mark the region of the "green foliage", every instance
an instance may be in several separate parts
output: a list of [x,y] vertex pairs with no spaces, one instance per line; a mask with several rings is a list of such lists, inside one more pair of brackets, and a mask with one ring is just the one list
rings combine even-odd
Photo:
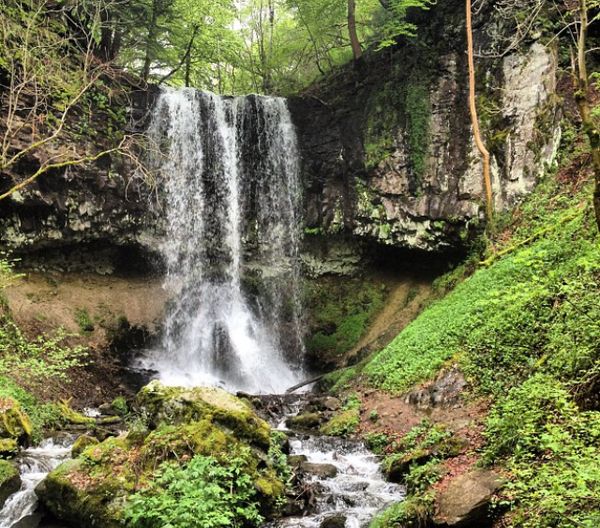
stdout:
[[416,464],[411,467],[409,472],[405,478],[405,482],[407,493],[413,495],[426,492],[432,485],[439,481],[444,474],[444,470],[438,458],[433,458],[423,464]]
[[365,435],[365,440],[367,447],[377,455],[383,455],[388,445],[390,440],[387,434],[380,432],[370,432]]
[[148,488],[134,494],[129,498],[125,512],[125,519],[133,528],[209,528],[259,526],[263,520],[260,514],[253,481],[245,471],[247,462],[244,455],[233,455],[226,463],[221,463],[213,457],[196,455],[184,468],[170,463],[162,463],[157,477]]
[[511,507],[510,525],[527,528],[549,528],[555,526],[596,526],[599,520],[597,491],[600,487],[600,453],[597,448],[600,438],[600,415],[598,411],[581,412],[574,403],[572,397],[561,382],[549,375],[536,374],[519,386],[514,388],[496,404],[489,416],[486,431],[487,445],[484,455],[487,462],[498,462],[502,457],[513,476],[506,488],[502,505]]
[[352,349],[367,330],[368,324],[377,312],[382,308],[386,292],[385,286],[374,280],[360,279],[344,279],[344,283],[334,279],[324,279],[319,282],[308,284],[305,305],[310,307],[311,316],[309,322],[309,337],[307,341],[307,348],[309,352],[319,356],[323,355],[338,356]]
[[347,399],[341,411],[337,414],[321,427],[321,433],[331,436],[348,436],[355,432],[360,422],[360,412],[361,402],[357,394],[351,394]]
[[434,498],[432,494],[424,494],[410,497],[399,503],[394,504],[374,519],[369,526],[369,528],[396,528],[400,527],[407,528],[419,528],[426,526],[434,507]]
[[126,416],[129,412],[129,407],[126,400],[124,396],[118,396],[111,402],[111,406],[114,411],[121,416]]
[[0,375],[0,398],[11,398],[17,401],[27,414],[31,421],[33,428],[32,437],[35,442],[41,440],[45,429],[59,427],[62,423],[62,418],[60,410],[57,405],[50,403],[42,403],[30,393],[16,384],[13,380],[4,376]]
[[50,378],[64,381],[68,380],[67,370],[84,364],[87,353],[84,347],[71,347],[64,343],[68,336],[62,329],[58,331],[53,335],[42,335],[32,340],[27,339],[18,327],[7,315],[0,316],[0,375],[7,376],[32,383],[40,383],[44,380]]
[[80,328],[81,332],[86,334],[94,331],[95,326],[88,312],[85,308],[80,308],[75,311],[75,320]]

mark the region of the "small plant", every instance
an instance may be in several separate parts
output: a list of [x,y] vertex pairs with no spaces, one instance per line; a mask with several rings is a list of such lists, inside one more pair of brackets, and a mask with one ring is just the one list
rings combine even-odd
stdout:
[[149,487],[132,495],[126,505],[125,518],[129,526],[136,528],[163,528],[167,526],[174,528],[238,528],[259,526],[263,520],[259,510],[254,484],[251,478],[246,472],[246,460],[244,456],[234,456],[221,465],[214,457],[196,455],[183,469],[171,463],[163,463],[160,468],[158,478],[151,483]]
[[117,396],[111,403],[112,408],[118,415],[123,416],[127,415],[129,412],[129,408],[126,399],[122,396]]
[[85,308],[80,308],[75,311],[75,320],[80,328],[81,332],[87,334],[93,332],[95,328],[95,326],[88,312]]
[[369,414],[369,420],[373,422],[377,422],[379,419],[379,414],[377,410],[376,409],[372,409]]

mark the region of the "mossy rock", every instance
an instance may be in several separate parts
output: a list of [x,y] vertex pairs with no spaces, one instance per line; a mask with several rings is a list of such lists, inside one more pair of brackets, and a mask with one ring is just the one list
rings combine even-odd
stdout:
[[94,528],[100,526],[104,528],[115,528],[123,526],[121,519],[125,498],[117,481],[107,478],[99,482],[95,477],[91,476],[85,462],[82,458],[66,461],[49,474],[45,480],[36,489],[36,493],[42,502],[56,518],[81,528]]
[[99,440],[89,435],[82,435],[77,438],[72,447],[71,452],[72,457],[77,458],[84,450],[93,445],[97,445],[99,442]]
[[20,443],[27,443],[31,437],[33,428],[31,421],[25,412],[15,400],[11,398],[0,398],[0,438],[13,439]]
[[434,456],[431,450],[425,449],[417,449],[406,453],[397,454],[386,457],[383,464],[383,471],[386,478],[389,482],[401,483],[406,475],[409,473],[411,466],[416,465],[422,465],[429,461]]
[[0,511],[8,497],[19,490],[21,485],[21,480],[19,472],[15,466],[9,462],[0,459]]
[[322,434],[330,436],[349,436],[355,432],[360,422],[360,411],[356,407],[351,409],[348,409],[336,415],[323,425],[320,430]]
[[318,413],[305,413],[287,418],[286,423],[287,427],[294,429],[294,428],[301,429],[313,429],[319,427],[323,420],[322,415]]
[[183,388],[179,387],[167,387],[154,380],[137,394],[138,405],[147,414],[151,427],[157,427],[163,424],[177,425],[205,419],[209,419],[230,429],[236,437],[245,439],[262,448],[268,448],[270,441],[270,427],[265,421],[258,417],[252,408],[244,401],[221,389],[212,387]]
[[0,438],[0,458],[11,458],[15,456],[18,452],[19,447],[17,441],[12,438]]
[[239,399],[221,390],[168,388],[154,382],[140,392],[138,399],[142,413],[134,423],[142,423],[143,416],[148,416],[151,427],[140,434],[140,427],[116,437],[111,437],[99,443],[89,436],[81,436],[75,447],[76,459],[64,463],[49,474],[44,485],[39,487],[38,494],[43,504],[59,519],[84,528],[91,526],[113,527],[122,525],[123,513],[129,496],[156,483],[157,471],[164,462],[184,466],[197,455],[214,457],[219,463],[227,464],[236,453],[245,453],[244,472],[251,477],[261,503],[266,510],[272,509],[286,487],[269,460],[268,449],[271,445],[270,427]]

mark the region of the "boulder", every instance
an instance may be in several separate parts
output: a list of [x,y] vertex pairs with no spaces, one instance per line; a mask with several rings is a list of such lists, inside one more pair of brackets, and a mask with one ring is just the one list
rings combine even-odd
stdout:
[[8,498],[8,497],[19,490],[21,485],[21,480],[19,472],[15,466],[9,462],[0,459],[0,511]]
[[89,435],[85,434],[78,437],[74,443],[71,449],[71,454],[73,458],[77,457],[87,448],[91,446],[99,443],[99,440]]
[[244,471],[252,481],[257,499],[267,514],[286,489],[274,455],[271,459],[270,447],[279,453],[281,441],[273,438],[268,424],[259,418],[250,407],[236,397],[218,389],[199,388],[191,389],[164,387],[156,382],[141,390],[137,397],[141,412],[132,430],[99,442],[90,437],[81,436],[75,447],[76,458],[65,462],[49,474],[36,491],[40,500],[56,518],[81,528],[96,527],[110,528],[122,526],[127,498],[133,493],[145,489],[153,483],[159,487],[156,479],[163,462],[183,467],[195,456],[210,456],[223,465],[231,464],[232,456],[244,457]]
[[153,381],[139,392],[137,396],[137,402],[140,409],[147,416],[150,427],[158,427],[162,424],[177,425],[208,418],[231,431],[238,437],[249,441],[263,448],[268,448],[270,441],[270,427],[265,421],[258,417],[249,404],[222,389],[214,387],[200,387],[192,388],[168,387],[161,384],[157,381]]
[[447,489],[441,492],[436,499],[436,513],[434,517],[434,525],[442,527],[465,528],[482,528],[491,524],[488,518],[488,508],[493,495],[502,487],[502,481],[496,473],[489,470],[477,469],[461,475],[452,480]]

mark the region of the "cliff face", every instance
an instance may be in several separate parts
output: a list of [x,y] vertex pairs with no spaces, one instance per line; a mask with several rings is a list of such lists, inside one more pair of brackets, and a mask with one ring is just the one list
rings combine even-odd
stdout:
[[[306,223],[311,234],[346,233],[365,241],[402,248],[442,251],[462,246],[469,232],[483,217],[482,163],[473,141],[468,106],[467,66],[462,2],[442,2],[419,22],[419,38],[396,48],[365,56],[364,61],[336,73],[300,97],[291,100],[291,107],[300,132],[306,188]],[[477,58],[478,102],[482,128],[493,157],[493,181],[496,210],[501,211],[512,206],[532,189],[545,164],[552,161],[560,136],[555,92],[557,67],[553,51],[534,41],[524,41],[511,53],[502,56],[498,54],[513,29],[488,4],[476,17],[475,48],[499,55],[489,59]],[[485,23],[486,28],[495,28],[492,34],[476,29]]]
[[[467,75],[462,1],[448,0],[421,16],[417,38],[391,49],[365,54],[365,60],[337,71],[289,103],[300,139],[304,188],[308,267],[316,273],[331,271],[345,273],[355,268],[360,259],[357,248],[371,245],[434,252],[462,249],[482,218],[482,169],[472,138],[467,99]],[[160,207],[154,207],[156,193],[133,176],[132,167],[107,157],[90,166],[48,174],[0,205],[1,247],[24,255],[35,265],[37,251],[44,249],[44,259],[54,253],[64,269],[81,266],[108,273],[132,255],[156,255],[162,229]],[[498,53],[514,28],[499,18],[489,1],[476,17],[476,49],[495,52],[495,58],[478,58],[478,99],[482,125],[493,159],[493,174],[496,209],[501,211],[515,204],[534,187],[537,176],[552,159],[560,136],[555,92],[557,68],[553,51],[534,41],[523,41],[511,54]],[[144,111],[152,107],[153,90],[136,99],[138,108],[132,112],[142,130]],[[29,159],[21,168],[27,175],[27,165],[36,166],[36,159]],[[2,175],[4,187],[9,175]],[[324,261],[335,262],[330,266],[323,266]],[[85,245],[81,258],[76,254]],[[91,247],[96,257],[89,257]]]

